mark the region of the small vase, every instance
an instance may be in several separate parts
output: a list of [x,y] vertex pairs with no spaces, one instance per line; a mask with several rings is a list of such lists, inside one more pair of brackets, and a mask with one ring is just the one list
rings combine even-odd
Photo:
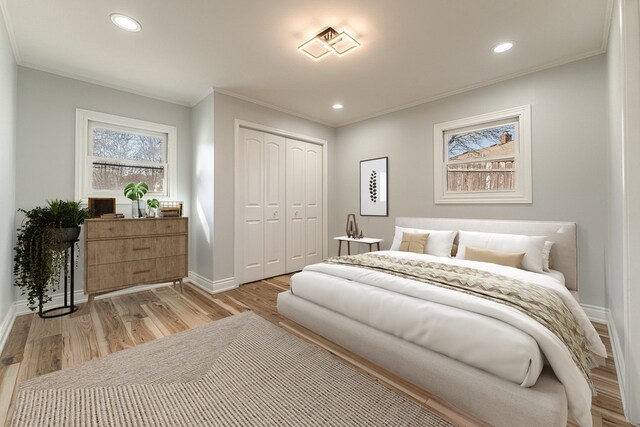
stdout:
[[150,207],[148,207],[147,210],[147,217],[151,218],[155,218],[156,216],[156,208]]
[[132,203],[132,218],[142,218],[144,215],[144,205],[142,200],[133,200]]

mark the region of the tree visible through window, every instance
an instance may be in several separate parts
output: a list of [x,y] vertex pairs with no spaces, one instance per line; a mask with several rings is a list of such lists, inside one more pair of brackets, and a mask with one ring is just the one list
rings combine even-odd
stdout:
[[149,186],[149,193],[160,194],[165,194],[165,168],[166,136],[150,135],[121,130],[116,130],[97,126],[92,126],[92,189],[97,190],[115,190],[122,189],[127,183],[145,181]]
[[89,197],[116,197],[120,203],[127,202],[122,189],[130,182],[146,182],[149,187],[148,195],[165,200],[175,197],[177,174],[176,154],[177,150],[177,129],[173,126],[87,110],[76,109],[76,192],[79,199],[85,200]]

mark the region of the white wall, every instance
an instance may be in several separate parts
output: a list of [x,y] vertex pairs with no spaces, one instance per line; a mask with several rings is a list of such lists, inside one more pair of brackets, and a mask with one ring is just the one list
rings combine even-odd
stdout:
[[[347,213],[359,213],[359,160],[389,156],[389,218],[358,217],[358,222],[365,235],[385,238],[384,247],[388,248],[392,240],[394,220],[397,216],[444,217],[576,221],[579,228],[579,287],[583,303],[604,307],[604,252],[606,236],[606,182],[607,124],[606,71],[604,54],[588,59],[521,77],[347,126],[338,129],[334,169],[339,183],[337,199],[337,227],[333,229],[333,235],[343,234]],[[433,190],[433,125],[439,123],[525,104],[532,106],[533,203],[510,205],[435,205]]]
[[[620,19],[620,2],[615,0],[610,29],[607,56],[607,72],[609,103],[609,164],[608,199],[606,204],[608,208],[608,236],[606,252],[606,269],[607,273],[605,285],[606,307],[610,310],[613,326],[620,332],[624,331],[624,316],[625,312],[623,294],[623,229],[624,217],[623,194],[624,170],[622,166],[624,162],[623,149],[623,123],[622,110],[624,77],[621,54]],[[626,350],[625,335],[620,334],[618,338],[622,350]]]
[[0,154],[0,265],[0,328],[14,300],[12,288],[13,284],[13,247],[15,240],[15,214],[16,210],[15,197],[16,125],[17,81],[17,69],[1,10],[0,13]]
[[640,8],[638,0],[615,0],[611,22],[607,60],[607,73],[609,93],[609,194],[607,199],[609,239],[607,243],[606,276],[606,306],[609,311],[611,338],[622,391],[625,413],[631,422],[640,424],[640,311],[637,307],[640,302],[640,170],[638,166],[640,159],[640,73]]
[[335,130],[329,127],[223,94],[214,92],[215,131],[214,154],[215,158],[214,169],[214,233],[215,239],[213,248],[214,280],[222,280],[234,277],[234,120],[239,119],[271,127],[322,139],[327,141],[328,156],[329,230],[333,230],[335,226],[332,222],[335,218],[334,212],[335,202],[332,196],[336,194],[335,144]]
[[190,235],[190,271],[195,272],[209,281],[213,281],[213,236],[214,171],[213,167],[214,161],[214,97],[212,93],[195,106],[192,111],[193,159],[192,206],[190,217],[191,224]]
[[[75,149],[75,120],[76,108],[80,108],[170,125],[177,127],[178,186],[176,198],[185,202],[185,211],[190,212],[192,150],[191,145],[191,109],[186,107],[23,67],[18,67],[17,147],[16,176],[16,207],[28,209],[44,204],[51,199],[74,199]],[[82,289],[83,283],[82,257],[76,274],[77,289]],[[130,212],[130,205],[118,206],[118,210],[126,214]]]

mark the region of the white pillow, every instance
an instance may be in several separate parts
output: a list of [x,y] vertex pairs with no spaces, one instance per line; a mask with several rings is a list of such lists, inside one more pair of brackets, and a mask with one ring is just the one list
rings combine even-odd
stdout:
[[542,253],[543,261],[543,269],[546,273],[550,271],[550,265],[549,267],[550,259],[550,254],[552,247],[555,243],[550,241],[545,241]]
[[411,233],[429,233],[425,247],[424,253],[431,255],[442,257],[450,257],[452,246],[456,236],[457,231],[451,231],[429,230],[409,228],[400,227],[396,226],[394,238],[390,250],[399,250],[402,240],[404,232]]
[[522,268],[526,270],[543,273],[543,250],[545,243],[546,237],[542,236],[533,236],[493,233],[461,231],[459,233],[458,251],[455,258],[464,259],[466,246],[494,250],[504,252],[512,252],[525,253],[522,263]]

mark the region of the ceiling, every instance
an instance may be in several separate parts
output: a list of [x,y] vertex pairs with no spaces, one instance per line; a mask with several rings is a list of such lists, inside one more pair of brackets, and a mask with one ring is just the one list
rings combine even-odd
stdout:
[[[212,88],[333,126],[337,126],[518,75],[604,52],[611,2],[606,0],[325,0],[321,1],[279,0],[0,0],[18,63],[27,66],[187,105],[194,105],[210,92]],[[327,26],[346,31],[361,42],[361,48],[343,57],[333,55],[316,62],[297,51],[296,47]],[[114,26],[109,17],[114,12],[130,15],[142,24],[142,32],[126,32]],[[503,40],[511,40],[516,43],[512,51],[499,55],[491,51],[492,46]],[[346,107],[338,112],[330,107],[338,101]]]

